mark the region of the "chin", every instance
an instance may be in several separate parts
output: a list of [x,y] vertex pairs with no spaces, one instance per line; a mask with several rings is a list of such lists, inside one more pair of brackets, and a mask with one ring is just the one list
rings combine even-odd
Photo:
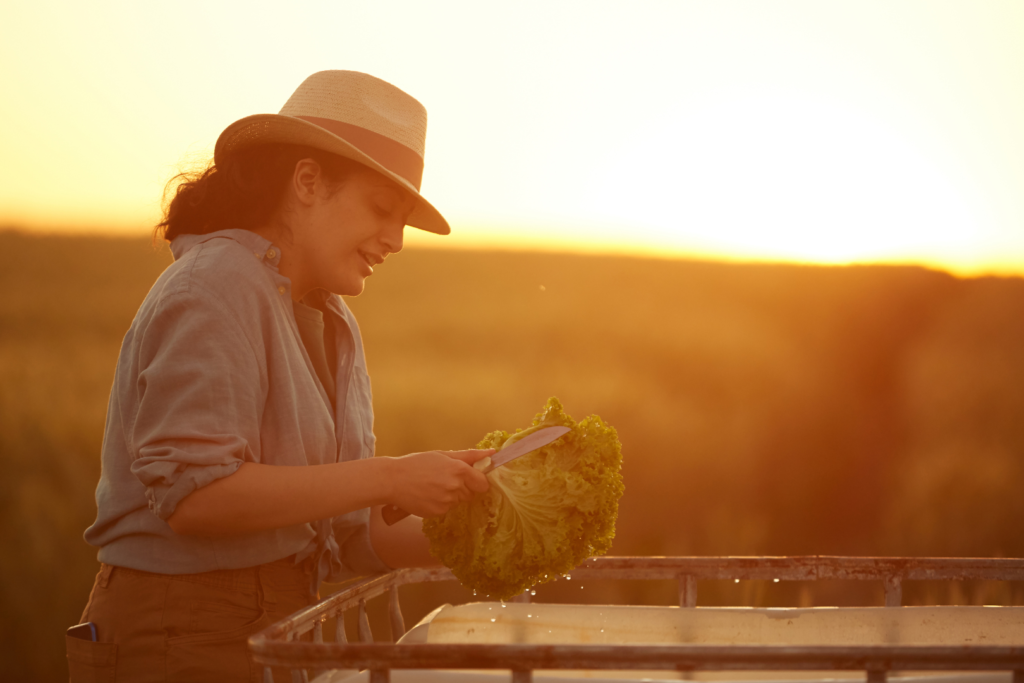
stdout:
[[355,281],[350,280],[337,283],[336,287],[331,290],[335,293],[344,296],[359,296],[364,290],[366,281],[361,278]]

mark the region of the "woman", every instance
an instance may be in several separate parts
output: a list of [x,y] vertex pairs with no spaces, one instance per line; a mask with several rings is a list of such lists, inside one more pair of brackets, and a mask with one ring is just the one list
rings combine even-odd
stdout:
[[97,496],[98,516],[85,538],[99,549],[101,568],[81,621],[95,624],[97,640],[67,638],[72,681],[261,680],[246,651],[246,637],[314,601],[321,581],[433,562],[415,516],[389,527],[375,508],[391,503],[420,516],[438,515],[487,487],[487,479],[470,465],[493,451],[425,452],[397,458],[375,458],[370,388],[358,326],[338,294],[358,296],[374,266],[402,248],[405,224],[447,235],[446,220],[419,194],[426,116],[423,106],[399,89],[363,73],[330,71],[314,74],[299,87],[278,115],[255,115],[233,123],[219,136],[211,168],[180,183],[157,230],[170,241],[175,260],[150,290],[124,340],[110,397]]

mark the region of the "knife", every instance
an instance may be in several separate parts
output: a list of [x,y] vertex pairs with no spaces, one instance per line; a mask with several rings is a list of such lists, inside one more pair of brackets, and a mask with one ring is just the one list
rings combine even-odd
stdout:
[[[490,458],[491,463],[481,470],[486,474],[522,456],[532,452],[554,441],[570,431],[570,427],[560,426],[554,426],[541,429],[517,441],[509,447],[502,449]],[[392,525],[411,514],[395,505],[385,505],[382,509],[382,517],[388,526]]]

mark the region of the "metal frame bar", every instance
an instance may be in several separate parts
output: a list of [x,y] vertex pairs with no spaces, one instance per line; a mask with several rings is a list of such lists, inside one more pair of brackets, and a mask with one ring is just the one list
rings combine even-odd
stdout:
[[[535,669],[710,670],[866,670],[869,683],[884,682],[890,670],[933,670],[944,669],[1013,671],[1014,683],[1024,683],[1024,647],[1010,646],[733,646],[659,645],[655,646],[422,644],[406,645],[374,643],[365,606],[368,599],[388,594],[390,625],[395,638],[406,631],[398,597],[399,585],[456,580],[448,569],[404,569],[360,581],[314,605],[250,637],[249,646],[255,660],[264,666],[264,682],[272,683],[271,665],[292,668],[294,680],[306,680],[306,671],[339,668],[369,668],[371,683],[387,683],[392,668],[484,669],[489,668],[511,670],[513,683],[527,683]],[[677,580],[680,607],[696,607],[698,580],[755,580],[810,581],[827,579],[882,581],[887,608],[900,606],[904,580],[1001,580],[1024,581],[1024,559],[802,556],[792,557],[592,557],[571,573],[574,579],[610,579]],[[358,609],[360,643],[348,643],[344,627],[344,611]],[[330,617],[337,620],[335,643],[322,643],[321,623]],[[299,636],[312,631],[314,643],[297,640]],[[529,601],[528,591],[516,599]]]

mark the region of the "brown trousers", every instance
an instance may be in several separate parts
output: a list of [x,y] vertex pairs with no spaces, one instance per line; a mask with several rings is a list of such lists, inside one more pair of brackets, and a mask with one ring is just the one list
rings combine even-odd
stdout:
[[[262,679],[262,667],[252,662],[247,652],[247,637],[313,603],[309,592],[311,564],[296,565],[291,557],[268,564],[239,570],[224,570],[188,575],[158,574],[102,564],[81,620],[96,624],[98,643],[67,637],[67,650],[71,683],[113,682],[152,683],[216,681],[220,683],[259,683]],[[274,681],[291,681],[289,672],[274,670]]]

